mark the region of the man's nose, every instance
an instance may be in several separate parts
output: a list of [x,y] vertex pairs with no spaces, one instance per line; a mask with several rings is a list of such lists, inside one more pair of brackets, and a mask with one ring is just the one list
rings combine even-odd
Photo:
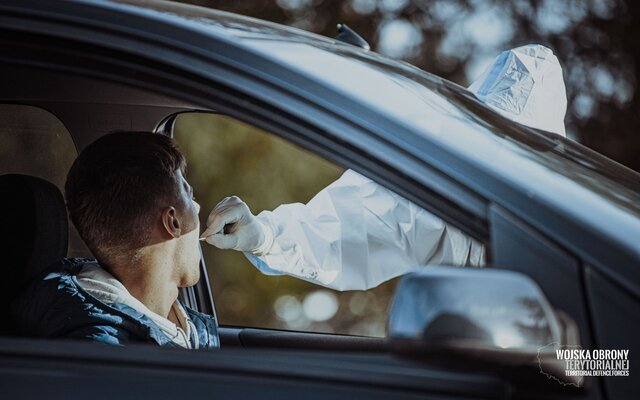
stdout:
[[198,203],[194,200],[193,202],[196,208],[196,212],[199,214],[201,208],[199,204],[200,203]]

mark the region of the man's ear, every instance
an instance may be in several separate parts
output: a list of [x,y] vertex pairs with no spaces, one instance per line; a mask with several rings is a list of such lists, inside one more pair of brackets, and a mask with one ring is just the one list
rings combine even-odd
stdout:
[[173,207],[168,207],[163,210],[162,215],[162,222],[164,227],[166,231],[171,237],[176,238],[180,237],[181,233],[181,225],[177,215],[176,209]]

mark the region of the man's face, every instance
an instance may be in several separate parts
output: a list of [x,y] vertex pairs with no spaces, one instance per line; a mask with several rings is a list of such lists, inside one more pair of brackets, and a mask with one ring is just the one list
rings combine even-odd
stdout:
[[176,210],[181,223],[181,234],[178,239],[178,248],[176,254],[176,277],[180,287],[187,287],[195,285],[198,281],[200,276],[199,264],[201,257],[199,241],[200,227],[199,219],[198,215],[200,208],[193,195],[193,189],[186,180],[181,171],[178,171],[177,176],[179,184],[179,195]]

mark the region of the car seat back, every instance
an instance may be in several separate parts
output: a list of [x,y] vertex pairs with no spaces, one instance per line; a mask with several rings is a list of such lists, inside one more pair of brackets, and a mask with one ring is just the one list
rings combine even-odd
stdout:
[[[64,199],[59,189],[51,183],[36,177],[16,174],[0,175],[0,208],[7,222],[0,245],[2,249],[0,256],[2,260],[2,276],[0,280],[0,303],[5,309],[26,284],[52,263],[66,256],[68,243],[68,222]],[[6,334],[9,328],[2,326],[2,333]]]

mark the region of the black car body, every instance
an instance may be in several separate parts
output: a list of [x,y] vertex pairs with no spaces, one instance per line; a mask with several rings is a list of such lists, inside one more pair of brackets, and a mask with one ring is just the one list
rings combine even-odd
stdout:
[[[488,244],[491,266],[523,272],[539,284],[553,306],[563,311],[577,323],[583,348],[629,348],[632,368],[630,378],[589,377],[579,390],[547,382],[535,370],[514,379],[499,369],[442,367],[424,360],[414,361],[393,356],[383,340],[341,336],[221,327],[222,349],[219,353],[193,353],[138,347],[111,349],[84,344],[2,337],[0,343],[3,393],[28,397],[51,394],[61,398],[126,398],[225,397],[442,398],[638,398],[640,381],[634,378],[640,320],[640,175],[570,140],[515,124],[491,111],[465,89],[416,68],[340,42],[278,25],[197,7],[154,1],[5,1],[0,2],[0,56],[0,102],[41,107],[56,115],[70,131],[78,151],[106,132],[118,129],[151,130],[169,134],[175,114],[195,110],[213,111],[229,115],[269,131],[330,160],[363,173]],[[183,295],[190,305],[204,312],[215,312],[206,278]]]

